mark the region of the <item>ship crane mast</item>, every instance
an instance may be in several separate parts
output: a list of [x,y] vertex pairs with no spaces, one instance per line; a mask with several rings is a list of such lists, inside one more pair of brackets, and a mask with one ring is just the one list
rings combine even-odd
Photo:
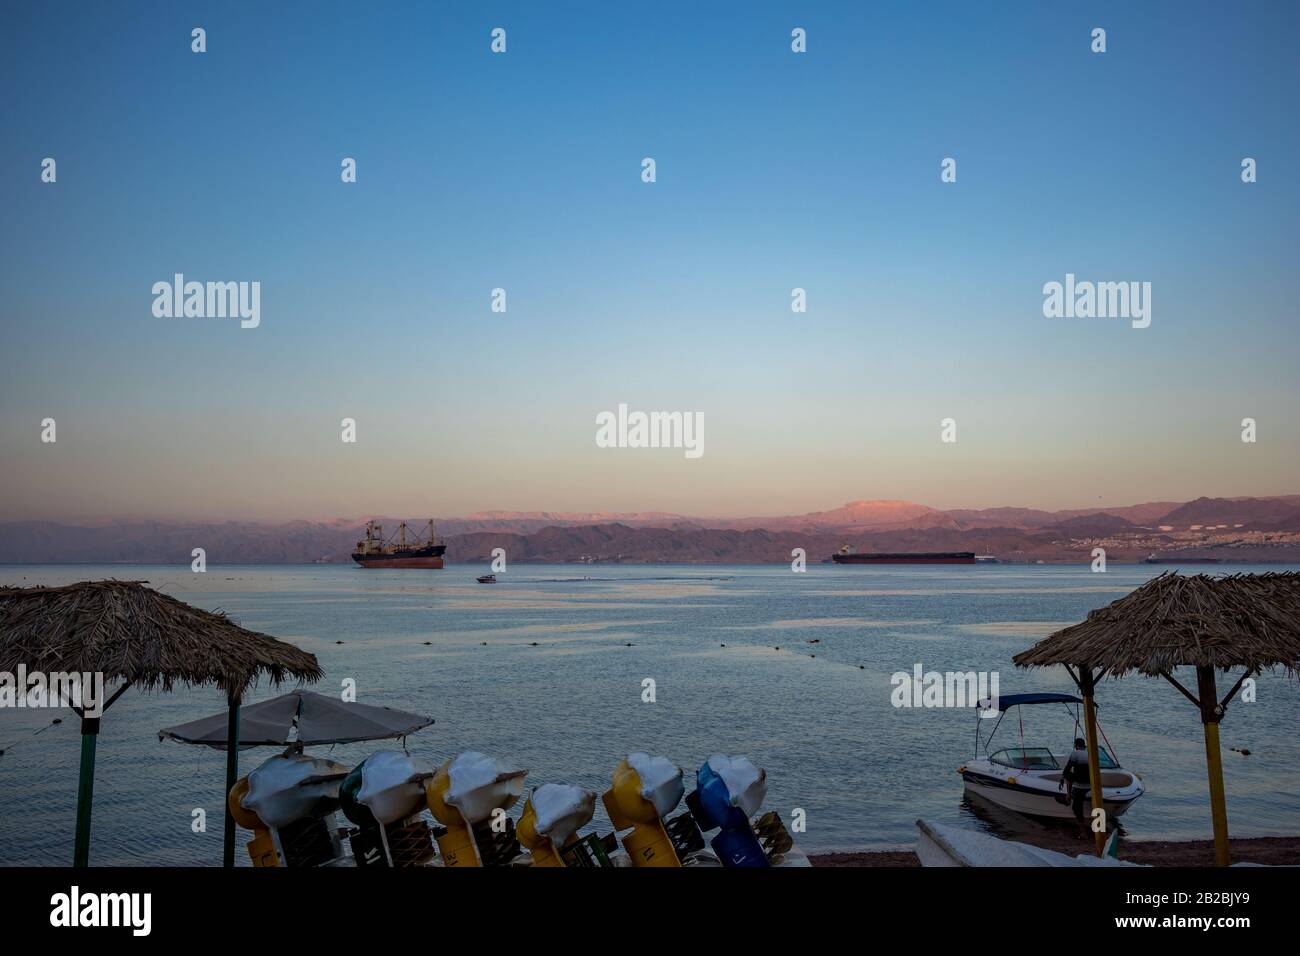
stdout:
[[351,558],[363,567],[372,568],[423,568],[438,569],[444,566],[443,556],[447,545],[437,544],[434,535],[433,522],[430,518],[426,525],[428,538],[423,541],[419,535],[408,534],[407,522],[399,522],[399,526],[392,539],[385,538],[381,524],[372,520],[367,522],[365,541],[359,541]]

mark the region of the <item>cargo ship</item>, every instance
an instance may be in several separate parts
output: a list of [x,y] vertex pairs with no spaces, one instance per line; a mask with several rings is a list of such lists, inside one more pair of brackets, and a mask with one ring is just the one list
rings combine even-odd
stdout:
[[445,545],[435,543],[433,522],[431,518],[426,525],[426,535],[416,537],[411,542],[407,541],[407,526],[405,522],[399,525],[396,542],[386,542],[381,525],[373,521],[367,522],[365,539],[357,543],[352,559],[363,568],[407,568],[440,569],[444,567],[443,556],[446,549]]
[[843,545],[839,551],[831,556],[833,562],[837,564],[974,564],[978,561],[974,552],[926,552],[904,553],[860,553],[852,551],[848,545]]

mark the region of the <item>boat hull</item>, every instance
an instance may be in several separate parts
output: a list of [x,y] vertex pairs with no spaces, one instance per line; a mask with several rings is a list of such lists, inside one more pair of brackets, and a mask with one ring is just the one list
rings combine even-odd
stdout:
[[[1056,783],[1036,787],[1036,778],[1011,771],[1004,776],[995,776],[968,770],[962,774],[966,790],[998,805],[1028,816],[1055,819],[1074,819],[1072,805],[1060,803],[1056,798]],[[1141,784],[1135,781],[1131,786],[1122,788],[1103,787],[1103,802],[1108,817],[1122,816],[1143,792]],[[1090,795],[1085,799],[1083,810],[1085,818],[1091,813],[1092,804]],[[1020,780],[1029,780],[1029,786],[1021,784]]]
[[366,568],[401,569],[415,568],[430,569],[441,569],[445,566],[442,557],[400,558],[381,558],[374,556],[354,557],[354,561],[361,567]]
[[836,554],[832,555],[833,562],[838,564],[977,564],[975,553],[958,552],[956,553],[920,553]]
[[362,568],[395,569],[442,569],[444,565],[443,555],[445,551],[445,545],[437,545],[427,547],[402,551],[368,553],[356,552],[350,556]]

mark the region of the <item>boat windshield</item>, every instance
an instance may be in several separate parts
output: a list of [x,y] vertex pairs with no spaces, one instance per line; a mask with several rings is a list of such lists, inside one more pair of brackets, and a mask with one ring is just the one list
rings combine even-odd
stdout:
[[[1000,750],[992,754],[989,759],[993,763],[1020,770],[1057,770],[1062,768],[1048,748],[1028,748],[1011,748]],[[1098,752],[1101,769],[1117,769],[1119,765],[1105,747],[1100,747]]]
[[1011,748],[1000,750],[991,755],[990,761],[1000,765],[1022,770],[1056,770],[1061,769],[1056,759],[1048,748]]

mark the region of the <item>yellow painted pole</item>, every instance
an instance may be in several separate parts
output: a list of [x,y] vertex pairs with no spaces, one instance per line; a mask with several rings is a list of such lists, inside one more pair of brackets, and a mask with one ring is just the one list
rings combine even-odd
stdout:
[[[1084,704],[1088,759],[1093,808],[1104,807],[1104,798],[1102,789],[1095,702],[1094,697],[1094,678],[1089,667],[1083,667],[1081,671]],[[1104,855],[1106,832],[1094,832],[1096,849],[1099,857]],[[1089,827],[1093,822],[1089,819]]]
[[1200,699],[1205,745],[1215,851],[1215,866],[1228,866],[1230,862],[1229,837],[1218,725],[1222,715],[1217,700],[1217,691],[1214,673],[1212,667],[1198,667],[1198,695]]

